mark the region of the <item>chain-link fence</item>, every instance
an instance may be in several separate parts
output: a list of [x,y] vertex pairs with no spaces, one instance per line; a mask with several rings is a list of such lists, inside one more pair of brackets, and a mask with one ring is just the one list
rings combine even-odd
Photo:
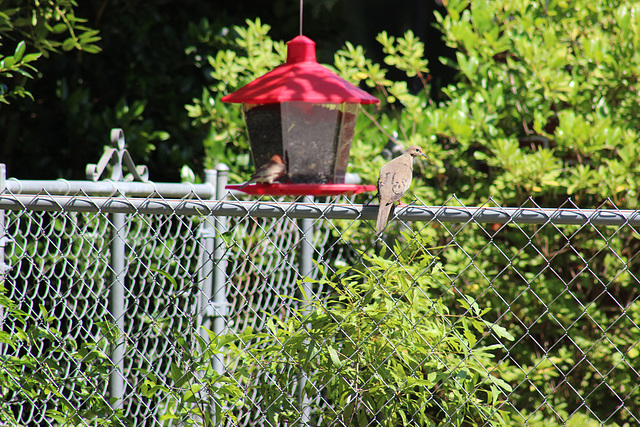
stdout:
[[0,425],[297,425],[460,425],[640,425],[640,212],[615,209],[580,210],[570,204],[546,210],[533,204],[507,209],[489,202],[479,207],[462,207],[454,197],[446,207],[430,207],[418,201],[398,209],[380,240],[372,232],[377,207],[352,198],[250,199],[224,192],[224,170],[204,185],[81,182],[32,183],[7,179],[0,195],[0,261],[5,289],[0,316],[0,387],[3,401]]

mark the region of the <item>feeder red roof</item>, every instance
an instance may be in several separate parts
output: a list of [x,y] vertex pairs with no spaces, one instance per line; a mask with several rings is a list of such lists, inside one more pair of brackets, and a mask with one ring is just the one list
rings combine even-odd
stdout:
[[277,103],[291,101],[298,101],[318,103],[341,103],[345,102],[365,104],[379,103],[378,99],[345,80],[321,65],[316,61],[315,42],[305,36],[299,35],[287,43],[287,62],[253,81],[236,91],[222,98],[222,102],[260,104],[265,103]]

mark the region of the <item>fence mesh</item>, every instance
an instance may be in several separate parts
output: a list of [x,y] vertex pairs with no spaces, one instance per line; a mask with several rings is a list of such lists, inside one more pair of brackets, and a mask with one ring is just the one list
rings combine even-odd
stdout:
[[[578,224],[561,224],[550,220],[534,223],[513,220],[448,222],[440,217],[418,221],[392,220],[380,240],[374,236],[372,222],[359,218],[334,219],[323,210],[313,215],[294,214],[296,202],[275,214],[249,209],[233,215],[186,214],[166,207],[156,213],[127,208],[118,213],[110,197],[91,198],[92,209],[77,208],[53,195],[41,194],[48,207],[32,205],[4,191],[4,295],[1,319],[0,385],[3,396],[2,423],[28,425],[350,425],[636,425],[640,423],[640,235],[634,221],[602,226],[587,220]],[[124,273],[113,262],[119,239],[124,245]],[[364,209],[350,199],[330,199],[323,204],[340,203],[360,213]],[[263,198],[257,201],[279,206],[283,201]],[[122,298],[115,290],[118,283],[124,285]],[[556,208],[578,212],[573,205]]]

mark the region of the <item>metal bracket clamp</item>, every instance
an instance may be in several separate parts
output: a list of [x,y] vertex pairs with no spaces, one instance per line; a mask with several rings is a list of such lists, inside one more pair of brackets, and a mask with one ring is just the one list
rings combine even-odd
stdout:
[[[209,226],[209,224],[203,224],[198,228],[197,235],[198,238],[212,239],[218,236],[217,230],[212,226]],[[206,221],[210,220],[207,218],[205,218],[205,222]]]
[[230,306],[232,305],[227,302],[218,302],[210,301],[207,305],[205,309],[206,314],[212,317],[227,317],[230,312]]
[[[134,181],[147,182],[149,177],[147,165],[136,166],[133,161],[129,153],[125,148],[126,147],[123,129],[116,128],[111,130],[111,148],[107,148],[97,164],[88,164],[86,168],[87,179],[96,182],[101,178],[107,166],[111,163],[112,169],[110,179],[114,181]],[[123,172],[125,166],[129,173],[126,177]]]

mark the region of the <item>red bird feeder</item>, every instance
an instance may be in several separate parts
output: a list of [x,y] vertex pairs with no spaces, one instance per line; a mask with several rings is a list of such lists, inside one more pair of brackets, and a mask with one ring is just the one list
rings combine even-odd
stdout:
[[[331,186],[331,195],[344,185],[344,193],[355,193],[374,190],[376,186],[355,186],[344,184],[350,149],[355,127],[359,104],[379,103],[378,99],[348,82],[316,62],[315,43],[307,37],[300,35],[287,43],[287,62],[221,99],[225,102],[242,103],[254,162],[256,169],[267,162],[276,153],[284,159],[287,174],[280,180],[287,183],[290,194],[323,194],[322,183]],[[268,185],[248,185],[242,191],[253,192],[254,187],[260,187],[260,194],[270,194]],[[277,189],[278,184],[273,184],[273,194],[282,194],[285,189]],[[290,190],[294,184],[301,184],[297,190]],[[351,187],[373,187],[365,190]]]

